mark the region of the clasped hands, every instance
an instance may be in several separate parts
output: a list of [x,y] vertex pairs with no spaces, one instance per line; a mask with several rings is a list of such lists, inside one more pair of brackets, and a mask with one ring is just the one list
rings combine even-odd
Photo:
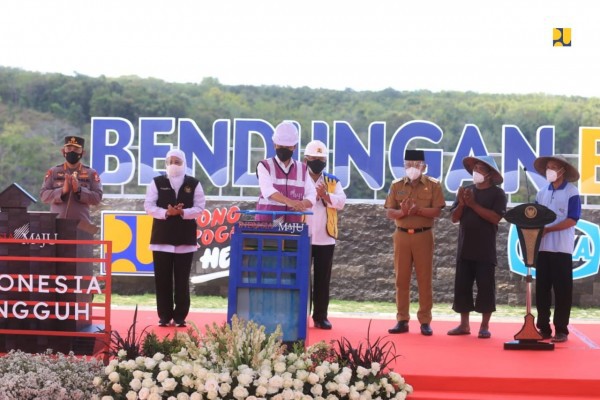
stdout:
[[167,217],[176,216],[178,215],[183,216],[183,210],[184,204],[182,203],[176,204],[178,205],[173,206],[169,204],[166,213]]
[[321,182],[321,183],[316,186],[316,190],[317,194],[316,200],[318,201],[322,199],[328,202],[329,193],[328,192],[325,184]]
[[459,187],[457,194],[458,204],[462,206],[466,206],[471,207],[471,208],[477,204],[475,200],[475,197],[472,189],[470,188]]
[[405,199],[400,203],[400,209],[402,213],[403,216],[409,216],[418,215],[419,213],[420,207],[417,206],[415,199],[409,197]]
[[74,193],[78,193],[80,189],[80,188],[77,176],[77,172],[72,173],[74,174],[69,174],[65,173],[65,177],[64,182],[62,189],[62,194],[65,195],[69,192],[71,191]]

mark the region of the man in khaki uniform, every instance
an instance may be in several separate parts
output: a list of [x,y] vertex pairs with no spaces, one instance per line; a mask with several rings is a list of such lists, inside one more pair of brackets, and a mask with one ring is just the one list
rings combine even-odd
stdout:
[[387,218],[395,221],[396,229],[393,235],[394,247],[394,262],[396,281],[397,324],[387,331],[392,334],[409,332],[410,282],[414,264],[419,296],[419,308],[417,316],[421,325],[420,330],[423,335],[429,336],[433,333],[430,325],[432,318],[431,312],[433,303],[432,286],[432,272],[434,241],[433,229],[434,219],[440,216],[441,210],[445,205],[441,184],[437,180],[422,174],[426,168],[424,160],[424,151],[408,150],[404,153],[406,176],[393,182],[388,193],[384,206],[387,210]]

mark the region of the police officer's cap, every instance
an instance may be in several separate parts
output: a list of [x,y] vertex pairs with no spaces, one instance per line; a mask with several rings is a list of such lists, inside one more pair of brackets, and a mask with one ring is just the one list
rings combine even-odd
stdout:
[[85,141],[82,137],[74,136],[66,136],[64,139],[64,146],[69,146],[69,145],[78,147],[83,148],[84,146]]

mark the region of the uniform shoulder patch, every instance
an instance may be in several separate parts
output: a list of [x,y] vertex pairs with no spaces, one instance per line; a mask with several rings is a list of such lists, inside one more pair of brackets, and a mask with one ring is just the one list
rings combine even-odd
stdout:
[[439,180],[435,178],[428,176],[426,176],[428,180],[434,183],[439,183]]

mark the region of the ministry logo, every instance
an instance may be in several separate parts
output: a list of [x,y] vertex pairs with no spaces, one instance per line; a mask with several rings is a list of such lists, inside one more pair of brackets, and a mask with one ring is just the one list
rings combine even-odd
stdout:
[[571,47],[571,28],[553,28],[553,47]]

